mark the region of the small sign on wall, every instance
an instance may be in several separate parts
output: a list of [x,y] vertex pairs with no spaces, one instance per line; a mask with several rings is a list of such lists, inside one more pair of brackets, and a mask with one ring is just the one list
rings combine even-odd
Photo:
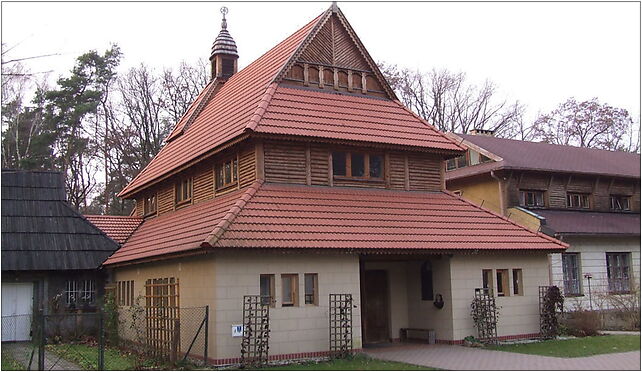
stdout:
[[243,335],[244,326],[242,325],[232,325],[232,337],[242,337]]

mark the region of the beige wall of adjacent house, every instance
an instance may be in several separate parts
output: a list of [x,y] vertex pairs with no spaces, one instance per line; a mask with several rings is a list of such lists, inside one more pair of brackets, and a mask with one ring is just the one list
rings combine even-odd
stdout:
[[[595,309],[609,307],[605,295],[608,290],[608,281],[606,259],[606,252],[629,252],[631,257],[630,268],[632,276],[632,288],[640,288],[640,237],[565,237],[565,241],[570,244],[567,253],[580,253],[580,264],[579,271],[581,278],[581,291],[584,296],[574,297],[566,297],[565,302],[565,308],[570,311],[580,308],[587,309],[592,305]],[[552,284],[564,288],[563,277],[562,254],[551,254]],[[591,305],[589,301],[588,279],[584,278],[585,273],[590,273],[592,277],[591,282]]]
[[[147,279],[170,278],[177,278],[179,282],[179,299],[181,308],[190,308],[210,305],[209,334],[209,341],[208,353],[211,357],[216,349],[216,328],[214,313],[216,306],[215,290],[216,286],[214,257],[210,255],[195,256],[122,267],[113,270],[112,282],[133,280],[135,297],[145,295],[145,283]],[[194,332],[190,332],[186,329],[182,329],[181,336],[181,348],[186,350],[195,335],[189,333],[195,333],[202,320],[203,310],[186,310],[181,312],[181,327],[194,328]],[[142,298],[140,305],[145,307],[145,302]]]
[[[240,356],[241,337],[232,337],[232,325],[242,324],[242,301],[244,295],[258,295],[260,288],[260,274],[275,274],[276,307],[270,309],[270,355],[323,351],[329,350],[329,331],[328,298],[330,293],[352,293],[355,307],[353,311],[353,346],[361,349],[361,316],[359,277],[359,257],[355,254],[274,253],[264,252],[257,253],[236,251],[216,254],[215,268],[216,278],[216,307],[215,332],[217,349],[215,358],[231,358]],[[281,282],[281,274],[299,274],[299,307],[282,307]],[[304,273],[318,273],[319,301],[318,306],[304,304]]]
[[[497,306],[501,306],[498,324],[498,336],[514,335],[535,333],[539,332],[539,299],[538,286],[549,285],[547,254],[537,253],[508,253],[500,254],[455,255],[450,259],[453,322],[453,340],[460,340],[469,335],[477,336],[470,314],[470,304],[474,296],[474,288],[482,288],[482,269],[493,269],[493,278],[496,278],[496,269],[508,269],[509,275],[510,295],[505,297],[496,297]],[[523,281],[523,295],[513,295],[512,269],[522,269]]]

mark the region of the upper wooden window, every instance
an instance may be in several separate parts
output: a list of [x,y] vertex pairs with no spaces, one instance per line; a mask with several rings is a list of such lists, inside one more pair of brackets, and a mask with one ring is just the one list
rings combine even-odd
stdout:
[[510,296],[509,282],[508,269],[496,269],[497,292],[498,297],[506,296]]
[[610,195],[611,207],[612,210],[625,211],[629,211],[630,209],[630,198],[629,196],[619,195]]
[[545,207],[544,196],[544,192],[536,190],[520,190],[520,205],[527,207]]
[[261,300],[263,304],[268,304],[273,307],[275,303],[275,281],[274,274],[260,274],[260,292]]
[[304,274],[305,299],[304,300],[306,305],[317,305],[317,307],[319,303],[318,284],[318,274],[314,273]]
[[146,216],[155,214],[157,211],[157,198],[156,194],[151,194],[153,195],[149,195],[144,198],[144,215]]
[[467,167],[469,163],[468,158],[468,154],[464,154],[464,155],[454,158],[449,159],[447,160],[446,169],[449,170],[453,170],[458,168]]
[[567,193],[567,208],[579,208],[586,209],[590,208],[589,194],[576,193]]
[[383,155],[379,154],[375,154],[355,152],[347,152],[336,151],[332,153],[333,176],[361,179],[383,180],[384,166]]
[[238,180],[238,162],[236,157],[235,157],[219,163],[216,167],[216,188],[217,190],[226,188],[237,184]]
[[282,284],[282,306],[285,307],[298,306],[298,274],[281,274]]
[[513,293],[515,295],[524,295],[523,280],[522,269],[512,269],[512,273]]
[[483,289],[487,289],[490,295],[492,295],[494,286],[493,283],[493,276],[492,274],[493,270],[491,269],[483,269],[482,272],[482,287]]
[[192,187],[193,183],[192,178],[185,178],[175,184],[175,204],[177,205],[186,204],[191,202],[192,196]]

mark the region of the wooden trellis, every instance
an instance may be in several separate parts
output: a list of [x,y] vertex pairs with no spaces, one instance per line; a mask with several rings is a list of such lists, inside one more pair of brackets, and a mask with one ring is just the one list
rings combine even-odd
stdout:
[[471,312],[472,312],[473,320],[478,331],[479,340],[485,343],[497,343],[497,308],[495,298],[492,293],[488,288],[475,288],[475,296]]
[[353,302],[351,294],[329,294],[329,326],[330,352],[333,357],[343,357],[349,355],[352,351],[353,347],[352,340],[352,312]]
[[261,296],[257,295],[246,295],[243,299],[243,337],[241,345],[241,365],[245,368],[253,368],[267,364],[268,359],[270,327],[269,326],[269,307],[270,301],[262,300]]
[[564,311],[563,307],[564,299],[559,288],[556,286],[539,286],[539,304],[540,326],[540,337],[546,339],[554,338],[559,332],[558,314]]
[[179,290],[179,280],[174,278],[160,278],[158,279],[148,279],[145,284],[146,338],[147,344],[154,356],[172,361],[176,361],[178,357],[178,352],[180,349],[180,313]]

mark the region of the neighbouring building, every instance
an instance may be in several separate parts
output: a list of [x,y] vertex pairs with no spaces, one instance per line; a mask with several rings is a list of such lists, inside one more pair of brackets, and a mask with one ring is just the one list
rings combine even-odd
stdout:
[[133,288],[134,295],[145,297],[145,306],[165,307],[155,299],[163,293],[182,307],[210,305],[208,356],[215,365],[239,361],[242,339],[233,336],[232,326],[243,323],[243,295],[262,295],[270,298],[270,358],[324,355],[329,349],[329,295],[346,294],[353,296],[352,346],[397,340],[406,328],[434,329],[438,341],[454,343],[476,333],[469,312],[476,288],[492,287],[503,314],[498,329],[499,337],[517,337],[539,333],[538,287],[548,284],[548,253],[565,251],[565,243],[532,231],[445,191],[443,160],[461,155],[465,149],[401,105],[340,9],[334,5],[239,72],[237,50],[225,21],[211,51],[212,79],[167,138],[161,151],[118,196],[136,200],[135,214],[145,221],[105,263],[117,288]]
[[476,132],[464,135],[448,135],[469,148],[465,154],[447,161],[446,182],[448,189],[477,204],[493,210],[533,230],[542,232],[568,243],[571,247],[565,252],[550,255],[550,282],[564,289],[567,309],[609,307],[605,297],[614,294],[639,293],[640,277],[640,154],[503,139],[492,136],[492,132]]
[[2,170],[1,186],[2,215],[1,230],[2,284],[2,341],[22,341],[31,339],[33,313],[42,310],[49,313],[93,312],[97,310],[105,283],[105,272],[99,269],[103,262],[120,246],[79,213],[66,201],[64,177],[60,172],[38,171]]

